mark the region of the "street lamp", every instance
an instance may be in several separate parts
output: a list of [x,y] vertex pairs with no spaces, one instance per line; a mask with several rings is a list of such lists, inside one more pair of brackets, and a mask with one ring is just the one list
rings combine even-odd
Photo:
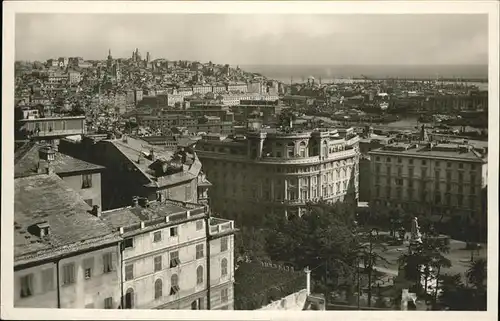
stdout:
[[373,243],[372,239],[373,235],[373,232],[375,232],[378,239],[379,232],[377,228],[372,228],[370,232],[369,241],[369,258],[368,265],[368,307],[372,306],[371,305],[372,287],[372,281],[373,259],[372,254],[373,256]]

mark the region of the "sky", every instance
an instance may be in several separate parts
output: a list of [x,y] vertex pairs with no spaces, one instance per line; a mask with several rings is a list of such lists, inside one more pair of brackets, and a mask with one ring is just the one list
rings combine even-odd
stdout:
[[50,58],[78,56],[88,59],[105,59],[110,48],[114,58],[129,58],[136,47],[144,56],[148,50],[153,59],[162,58],[173,60],[192,60],[237,65],[337,65],[341,64],[362,65],[433,65],[488,64],[488,24],[487,15],[443,14],[396,14],[348,15],[250,14],[246,15],[226,14],[16,14],[16,60],[46,60]]

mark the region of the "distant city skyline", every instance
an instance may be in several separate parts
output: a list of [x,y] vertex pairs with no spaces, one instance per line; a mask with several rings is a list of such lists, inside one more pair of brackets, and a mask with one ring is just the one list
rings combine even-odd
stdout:
[[149,50],[153,59],[160,58],[175,60],[194,60],[235,65],[336,65],[340,64],[363,65],[431,65],[488,64],[488,15],[472,14],[406,14],[338,15],[330,14],[300,15],[294,14],[270,15],[254,14],[249,15],[233,14],[23,14],[16,14],[16,60],[44,60],[61,56],[80,56],[86,59],[105,59],[110,48],[114,57],[129,58],[135,48],[139,48],[144,57]]

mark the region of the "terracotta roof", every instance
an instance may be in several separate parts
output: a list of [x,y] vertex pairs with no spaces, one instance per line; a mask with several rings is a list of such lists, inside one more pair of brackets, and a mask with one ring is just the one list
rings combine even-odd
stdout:
[[[15,167],[14,171],[15,177],[22,177],[37,174],[37,168],[40,160],[38,152],[40,148],[44,147],[44,145],[33,143],[28,143],[17,151],[15,155]],[[81,160],[59,152],[55,152],[55,160],[50,163],[55,173],[61,176],[72,173],[104,170],[104,167]]]
[[[14,253],[16,263],[44,256],[49,256],[88,247],[95,243],[100,243],[113,240],[114,236],[111,228],[99,218],[90,213],[91,207],[73,190],[65,184],[63,180],[54,174],[48,175],[38,175],[15,179],[14,233]],[[50,229],[50,235],[43,237],[37,236],[34,227],[41,222],[46,222]]]

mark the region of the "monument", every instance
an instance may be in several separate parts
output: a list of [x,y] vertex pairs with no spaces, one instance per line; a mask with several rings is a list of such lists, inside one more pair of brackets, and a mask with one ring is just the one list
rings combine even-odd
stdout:
[[410,244],[421,244],[422,242],[422,235],[421,235],[417,217],[414,217],[412,221],[411,233]]

